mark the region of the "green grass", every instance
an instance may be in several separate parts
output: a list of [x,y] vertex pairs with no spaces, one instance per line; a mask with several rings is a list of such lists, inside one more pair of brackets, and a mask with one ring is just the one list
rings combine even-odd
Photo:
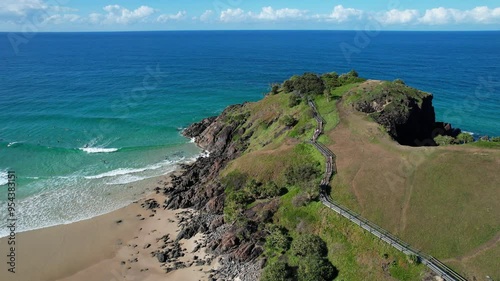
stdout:
[[469,146],[484,148],[500,149],[500,142],[482,141],[478,141],[470,143],[464,145]]
[[[441,150],[428,158],[415,172],[414,182],[419,187],[413,190],[408,215],[408,226],[403,236],[407,241],[439,258],[449,258],[462,255],[478,247],[491,239],[500,231],[500,214],[494,211],[500,208],[498,197],[498,186],[500,170],[496,164],[497,156],[489,154],[472,153],[465,151],[453,151]],[[431,235],[438,232],[440,235]]]
[[[292,238],[297,237],[300,231],[318,234],[328,245],[328,258],[339,271],[339,275],[335,280],[390,280],[391,276],[398,280],[421,280],[425,267],[421,265],[410,264],[406,256],[349,221],[324,206],[319,202],[313,202],[301,207],[295,207],[292,203],[293,198],[302,191],[299,187],[290,187],[289,192],[280,198],[280,206],[274,217],[275,223],[288,229]],[[253,124],[246,132],[253,131],[248,151],[243,155],[231,162],[221,174],[225,175],[234,170],[246,173],[252,178],[262,182],[273,181],[280,186],[285,186],[284,172],[291,165],[309,162],[319,162],[323,173],[325,166],[325,159],[312,145],[301,143],[311,138],[317,123],[311,118],[307,104],[303,103],[293,108],[288,108],[288,94],[281,93],[276,95],[268,96],[262,101],[247,105],[250,115],[245,124]],[[335,106],[336,100],[328,101],[323,96],[317,96],[315,100],[319,111],[327,122],[326,129],[331,130],[339,123],[339,117]],[[278,133],[286,127],[278,120],[287,114],[293,116],[299,121],[294,128],[278,135]],[[336,95],[340,96],[358,84],[354,84],[336,88]],[[270,257],[270,263],[278,258],[276,254],[266,248],[265,253]],[[355,203],[353,196],[346,192],[340,197]],[[323,135],[319,140],[327,144],[328,139]],[[252,202],[245,207],[249,208],[255,206],[258,202]],[[382,266],[390,264],[387,271],[382,270]],[[310,126],[310,129],[301,132],[304,126]]]
[[300,192],[300,188],[295,187],[281,198],[281,207],[275,215],[276,223],[285,227],[289,230],[292,237],[298,237],[297,227],[300,223],[306,232],[318,234],[328,245],[328,258],[340,272],[336,280],[387,280],[386,273],[381,270],[382,264],[394,262],[396,266],[390,266],[390,274],[397,280],[421,280],[425,267],[421,265],[410,264],[406,256],[363,230],[346,219],[338,215],[318,202],[314,202],[302,207],[295,207],[292,203],[292,199]]

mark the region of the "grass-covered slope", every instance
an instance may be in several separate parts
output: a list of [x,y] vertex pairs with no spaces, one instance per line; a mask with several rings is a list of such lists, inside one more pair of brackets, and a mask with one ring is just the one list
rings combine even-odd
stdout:
[[[244,152],[225,167],[220,176],[221,183],[225,189],[224,220],[237,228],[236,235],[243,243],[254,243],[263,248],[263,255],[267,260],[262,280],[330,280],[336,276],[336,280],[421,280],[430,274],[426,268],[325,207],[318,200],[318,183],[325,168],[324,157],[307,143],[315,129],[315,122],[306,101],[307,97],[313,100],[325,121],[325,134],[318,139],[336,153],[338,172],[331,181],[331,197],[403,239],[414,247],[442,260],[470,279],[484,280],[486,274],[498,280],[500,276],[495,260],[499,253],[500,213],[499,215],[500,152],[494,142],[479,142],[456,146],[411,147],[398,144],[395,140],[405,134],[421,120],[427,120],[425,131],[435,123],[430,95],[409,87],[400,81],[386,82],[360,79],[354,71],[346,75],[331,74],[320,76],[309,74],[294,77],[283,84],[273,86],[272,92],[259,102],[246,104],[225,111],[223,121],[240,133],[232,135],[231,145],[241,144]],[[310,244],[310,248],[320,247],[325,242],[326,252],[304,253],[300,248]],[[305,277],[304,272],[310,272],[309,279]]]
[[[256,212],[267,203],[278,199],[279,205],[268,221],[259,221],[259,227],[270,233],[274,233],[274,226],[279,226],[283,235],[282,240],[289,240],[290,244],[306,234],[317,234],[327,245],[326,257],[336,269],[336,280],[421,280],[426,273],[425,266],[415,264],[407,257],[347,220],[339,216],[315,200],[318,189],[317,184],[324,168],[324,157],[306,142],[313,134],[315,126],[310,110],[303,97],[300,102],[294,101],[293,89],[280,88],[259,102],[246,104],[244,111],[248,116],[243,127],[253,128],[245,133],[250,134],[248,148],[244,154],[231,162],[221,175],[233,183],[228,185],[225,213],[227,219],[239,221],[237,212]],[[292,246],[279,247],[269,241],[269,235],[264,244],[267,261],[264,278],[270,278],[269,274],[286,270],[289,278],[294,276],[300,280],[300,269],[308,266],[301,263],[305,258],[295,253]],[[336,104],[343,93],[357,86],[363,81],[352,79],[319,95],[311,94],[323,118],[327,121],[326,130],[332,131],[340,121]],[[262,198],[251,195],[259,192],[249,183],[252,179],[264,186],[271,182],[286,190],[276,197]],[[244,183],[235,184],[237,174],[245,174]],[[324,143],[333,143],[327,136],[321,136],[320,141]],[[240,198],[258,197],[241,203]],[[290,117],[295,121],[289,122]]]
[[353,97],[349,94],[344,104],[339,104],[341,123],[327,135],[331,141],[330,147],[337,155],[338,175],[332,180],[332,197],[400,237],[413,246],[446,262],[470,279],[485,280],[487,275],[495,280],[500,278],[499,266],[488,259],[498,257],[500,234],[500,213],[494,210],[500,209],[500,152],[494,142],[477,142],[465,145],[436,147],[407,147],[399,145],[388,137],[384,128],[371,120],[371,116],[358,113],[351,107],[348,99]]

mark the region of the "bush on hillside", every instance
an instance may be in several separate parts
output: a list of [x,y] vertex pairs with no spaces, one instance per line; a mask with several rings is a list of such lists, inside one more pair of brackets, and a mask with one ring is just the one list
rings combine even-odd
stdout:
[[270,225],[268,230],[270,234],[266,237],[266,241],[265,243],[266,249],[269,249],[277,253],[284,254],[290,247],[291,242],[291,238],[288,234],[287,230],[281,227],[274,225]]
[[292,166],[286,170],[285,175],[287,184],[292,185],[299,185],[319,178],[321,173],[319,167],[320,166],[318,162],[314,163],[306,163]]
[[284,82],[283,87],[286,92],[293,92],[295,91],[301,94],[305,95],[322,94],[325,88],[323,81],[319,76],[313,73],[305,73],[301,76],[295,76],[288,80]]
[[462,144],[469,143],[474,141],[474,139],[472,135],[468,133],[460,133],[456,138],[458,142]]
[[297,238],[293,240],[290,250],[293,255],[305,257],[325,257],[327,254],[327,245],[319,236],[311,234],[302,234]]
[[233,171],[227,175],[223,178],[221,180],[222,185],[227,189],[236,190],[238,190],[244,187],[248,179],[248,175],[240,172],[238,171]]
[[448,136],[439,135],[434,138],[434,141],[437,145],[442,146],[453,144],[454,144],[455,140],[453,137],[449,136]]
[[334,279],[338,274],[337,270],[327,259],[316,256],[312,256],[300,260],[297,272],[298,281],[330,281]]
[[291,94],[290,95],[288,105],[290,108],[294,107],[300,104],[302,100],[300,96],[297,94],[293,93]]
[[286,262],[282,261],[278,261],[273,263],[269,263],[264,269],[262,273],[261,280],[264,281],[285,281],[289,280],[288,277],[290,275],[290,271],[289,267]]
[[289,115],[285,115],[282,120],[283,124],[288,127],[292,127],[298,123],[298,121],[296,119]]

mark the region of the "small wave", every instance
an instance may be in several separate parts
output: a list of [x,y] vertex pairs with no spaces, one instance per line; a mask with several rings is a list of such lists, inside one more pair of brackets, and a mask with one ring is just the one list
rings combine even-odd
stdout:
[[126,168],[121,168],[93,176],[87,176],[84,178],[89,179],[98,179],[108,177],[112,177],[117,176],[130,174],[135,173],[143,172],[149,169],[147,168],[130,169]]
[[10,147],[16,144],[21,143],[19,142],[11,142],[6,146],[9,147]]
[[194,137],[190,139],[190,143],[195,143],[196,139],[195,137]]
[[0,186],[2,186],[8,184],[8,175],[7,171],[0,171]]
[[130,175],[126,174],[128,175],[124,175],[116,180],[106,183],[108,185],[118,185],[131,183],[143,180],[147,178],[147,177],[136,176]]
[[115,152],[119,150],[118,148],[106,148],[90,147],[87,147],[83,148],[78,148],[81,150],[85,152],[90,154],[97,153],[110,153]]

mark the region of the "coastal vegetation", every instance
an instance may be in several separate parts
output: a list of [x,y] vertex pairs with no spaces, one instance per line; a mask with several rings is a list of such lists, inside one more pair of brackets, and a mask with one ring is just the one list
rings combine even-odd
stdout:
[[[450,263],[457,270],[470,276],[486,273],[496,277],[499,273],[487,263],[478,262],[495,253],[495,246],[464,260],[460,259],[494,238],[499,229],[498,219],[485,205],[494,207],[498,204],[494,186],[498,184],[498,150],[479,146],[479,143],[497,143],[493,141],[472,142],[469,134],[454,134],[435,121],[431,95],[407,86],[403,81],[384,82],[360,78],[355,70],[343,75],[332,73],[321,75],[307,73],[273,85],[269,94],[261,101],[228,108],[220,117],[193,126],[203,133],[197,141],[204,147],[221,149],[230,160],[219,173],[218,180],[223,192],[203,190],[202,194],[221,194],[224,203],[221,211],[225,224],[230,225],[230,230],[220,243],[225,251],[233,251],[238,259],[249,250],[265,260],[262,280],[343,280],[421,280],[430,273],[415,257],[404,255],[347,220],[337,215],[318,201],[319,193],[318,185],[325,167],[324,157],[308,142],[314,132],[316,124],[307,101],[312,100],[325,121],[324,134],[318,139],[337,154],[338,172],[331,181],[331,197],[383,227],[412,245]],[[436,145],[458,142],[466,145],[436,147]],[[443,133],[431,138],[436,128]]]

